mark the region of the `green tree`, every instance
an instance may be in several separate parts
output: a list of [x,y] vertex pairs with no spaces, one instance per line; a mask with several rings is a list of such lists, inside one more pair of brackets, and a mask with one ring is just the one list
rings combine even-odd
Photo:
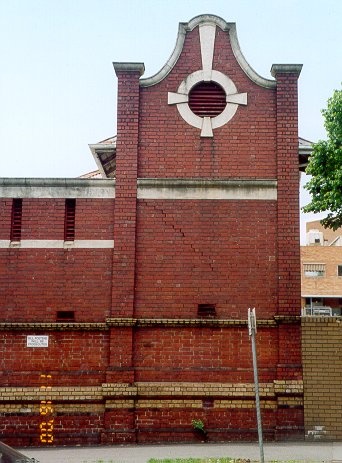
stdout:
[[327,217],[321,221],[323,226],[335,230],[342,226],[342,90],[335,90],[332,97],[328,101],[327,108],[321,111],[325,120],[324,124],[327,134],[327,140],[320,141],[314,145],[306,171],[312,177],[305,187],[311,193],[311,202],[303,208],[303,212],[328,212]]

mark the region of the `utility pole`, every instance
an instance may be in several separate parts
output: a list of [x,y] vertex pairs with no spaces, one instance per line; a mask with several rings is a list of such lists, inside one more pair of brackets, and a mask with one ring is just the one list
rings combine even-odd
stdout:
[[257,424],[259,445],[260,455],[260,462],[264,463],[263,437],[262,428],[261,414],[260,409],[259,384],[258,377],[257,356],[256,349],[256,342],[255,335],[256,337],[257,328],[255,308],[251,309],[249,307],[248,312],[248,324],[249,334],[251,341],[252,348],[253,366],[254,373],[255,391],[256,412],[257,418]]

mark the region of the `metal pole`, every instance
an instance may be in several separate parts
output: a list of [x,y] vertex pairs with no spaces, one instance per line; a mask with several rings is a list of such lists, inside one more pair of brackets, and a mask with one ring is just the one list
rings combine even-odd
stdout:
[[253,367],[254,372],[255,392],[256,412],[257,418],[258,438],[259,442],[260,458],[260,462],[264,463],[263,437],[261,416],[260,407],[259,387],[257,362],[256,343],[255,337],[256,331],[256,319],[255,308],[251,309],[248,309],[248,321],[249,333],[251,340],[252,349]]

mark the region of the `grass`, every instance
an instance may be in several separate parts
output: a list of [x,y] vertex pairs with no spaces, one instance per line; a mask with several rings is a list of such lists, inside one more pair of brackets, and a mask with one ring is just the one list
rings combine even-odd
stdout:
[[[211,457],[207,458],[178,458],[174,459],[170,458],[162,459],[156,459],[152,458],[146,463],[257,463],[257,461],[252,461],[248,459],[235,459],[227,457],[220,458],[216,457]],[[273,460],[269,463],[303,463],[303,460]],[[115,463],[115,460],[106,460],[98,459],[100,460],[87,461],[83,461],[83,463]]]
[[[168,459],[170,458],[164,459],[151,459],[146,463],[258,463],[254,460],[252,461],[248,459],[236,459],[227,457],[223,458],[212,457],[208,458],[194,458]],[[273,460],[269,463],[303,463],[303,460]]]
[[250,461],[251,460],[246,460],[227,458],[222,458],[212,457],[210,458],[197,458],[165,459],[151,459],[147,462],[150,463],[246,463]]

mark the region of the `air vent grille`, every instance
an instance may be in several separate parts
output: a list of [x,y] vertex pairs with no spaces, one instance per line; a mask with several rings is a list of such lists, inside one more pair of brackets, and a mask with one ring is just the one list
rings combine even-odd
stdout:
[[189,100],[188,104],[193,113],[201,117],[215,117],[222,113],[226,106],[226,95],[224,91],[221,86],[213,82],[201,82],[192,88],[189,94]]
[[13,241],[20,241],[21,239],[22,217],[22,199],[20,198],[15,198],[17,199],[13,199],[12,206],[11,226],[10,235],[10,240]]
[[75,237],[75,218],[76,204],[76,200],[74,199],[66,199],[65,202],[65,212],[64,233],[64,241],[74,241]]

